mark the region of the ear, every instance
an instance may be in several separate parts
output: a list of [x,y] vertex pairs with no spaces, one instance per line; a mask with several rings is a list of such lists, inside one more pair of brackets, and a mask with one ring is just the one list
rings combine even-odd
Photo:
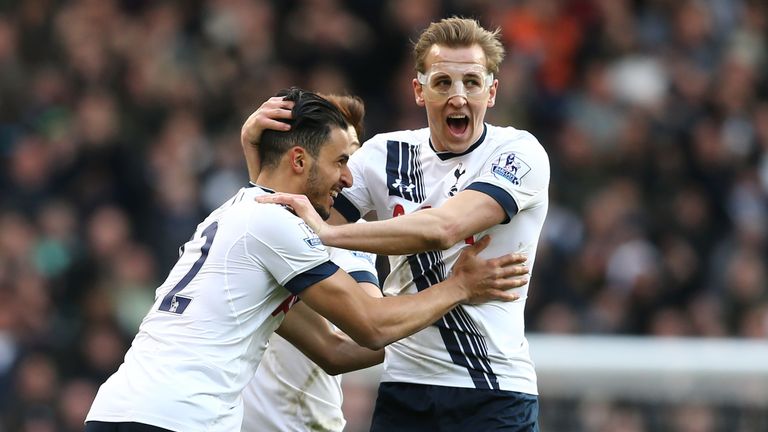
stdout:
[[302,174],[307,166],[308,159],[308,155],[303,148],[298,146],[294,146],[287,152],[289,164],[293,172],[297,174]]
[[418,80],[414,78],[412,81],[413,90],[414,90],[415,101],[418,106],[423,107],[425,106],[425,103],[423,95],[423,89],[422,85],[418,82]]
[[495,104],[495,98],[497,93],[498,83],[498,79],[494,79],[494,81],[490,89],[489,90],[489,98],[488,102],[487,107],[493,107]]

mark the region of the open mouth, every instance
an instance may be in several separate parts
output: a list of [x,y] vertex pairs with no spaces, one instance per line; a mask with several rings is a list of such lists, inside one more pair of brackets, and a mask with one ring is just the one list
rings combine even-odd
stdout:
[[334,202],[340,192],[340,189],[332,189],[330,192],[329,196],[330,196],[332,202]]
[[464,134],[468,127],[469,121],[468,115],[460,114],[452,114],[447,117],[446,122],[449,129],[451,133],[458,136]]

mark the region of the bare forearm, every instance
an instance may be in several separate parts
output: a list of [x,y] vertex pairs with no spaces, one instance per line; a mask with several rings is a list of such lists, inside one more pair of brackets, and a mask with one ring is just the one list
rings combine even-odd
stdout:
[[427,209],[408,215],[386,220],[359,224],[350,224],[334,226],[328,226],[319,234],[324,244],[353,250],[359,250],[384,255],[401,255],[421,252],[429,250],[445,249],[450,246],[458,234],[452,225],[441,219],[437,210]]
[[332,363],[331,368],[324,370],[331,375],[345,373],[373,366],[382,363],[384,359],[384,349],[374,350],[362,347],[348,336],[338,331],[339,335],[339,343],[332,347]]
[[[258,156],[255,149],[251,150],[246,149],[245,154],[246,164],[250,181],[256,184],[260,171],[260,162]],[[246,148],[244,144],[244,149]]]
[[507,215],[504,209],[492,198],[484,193],[469,190],[461,192],[438,207],[421,210],[405,215],[382,221],[338,226],[324,226],[318,234],[325,244],[356,250],[360,250],[385,255],[403,255],[432,250],[444,250],[469,237],[504,221]]
[[514,265],[524,261],[524,255],[510,254],[487,260],[477,257],[492,241],[485,235],[474,244],[464,249],[453,267],[452,275],[446,280],[415,294],[381,298],[374,298],[364,293],[357,287],[350,289],[355,280],[341,270],[303,290],[300,295],[304,303],[335,324],[360,345],[372,349],[379,349],[394,341],[410,335],[432,324],[460,303],[476,304],[493,300],[514,301],[520,297],[505,291],[526,284],[527,280],[513,277],[527,273],[526,267]]
[[403,295],[379,299],[368,307],[365,319],[368,325],[349,329],[348,334],[360,344],[376,350],[395,341],[424,329],[436,321],[467,298],[454,280],[450,279],[413,295]]

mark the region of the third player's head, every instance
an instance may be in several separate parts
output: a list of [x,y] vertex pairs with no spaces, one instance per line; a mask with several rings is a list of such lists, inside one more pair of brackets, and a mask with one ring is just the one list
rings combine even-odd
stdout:
[[352,140],[351,145],[351,151],[352,153],[361,147],[361,140],[363,139],[364,127],[365,105],[361,98],[352,95],[324,94],[319,95],[326,99],[339,109],[342,114],[349,125],[348,130]]
[[347,163],[351,150],[350,146],[352,139],[348,131],[348,123],[336,107],[328,101],[316,94],[295,88],[278,93],[294,103],[289,131],[264,130],[259,148],[262,172],[267,175],[272,175],[277,170],[287,170],[280,172],[283,183],[289,187],[285,192],[302,193],[306,195],[320,215],[327,219],[334,198],[342,188],[351,186],[352,178]]
[[453,17],[433,23],[423,31],[414,46],[415,65],[417,76],[412,82],[417,104],[426,108],[432,143],[435,149],[440,152],[447,151],[461,154],[481,137],[484,129],[484,119],[487,108],[494,105],[498,81],[494,78],[505,52],[499,40],[499,30],[489,31],[480,26],[476,20]]

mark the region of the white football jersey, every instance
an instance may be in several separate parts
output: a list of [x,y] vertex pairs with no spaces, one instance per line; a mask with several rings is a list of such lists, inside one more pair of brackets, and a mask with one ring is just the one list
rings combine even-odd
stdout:
[[[430,142],[429,129],[380,134],[368,141],[351,157],[349,164],[354,180],[352,188],[344,189],[334,205],[349,221],[374,210],[380,220],[412,213],[420,209],[439,206],[456,193],[468,189],[488,194],[505,209],[510,219],[446,250],[390,257],[391,272],[384,284],[384,295],[410,294],[424,289],[445,279],[463,247],[486,234],[493,238],[481,255],[487,258],[520,251],[528,256],[527,265],[533,270],[538,240],[548,209],[549,160],[545,150],[530,133],[509,127],[504,128],[487,125],[479,141],[462,154],[436,153]],[[497,389],[537,394],[536,376],[524,332],[524,311],[529,285],[516,290],[522,297],[516,302],[493,302],[477,306],[460,305],[427,329],[387,346],[382,380],[466,388]]]
[[[341,432],[346,424],[342,410],[341,375],[333,376],[329,375],[286,340],[277,334],[273,334],[255,375],[243,392],[244,414],[242,432],[278,431],[289,432],[317,431],[322,432]],[[379,285],[374,264],[376,255],[333,248],[329,248],[331,260],[348,273],[358,282],[367,282]]]
[[304,222],[282,206],[256,203],[254,197],[268,192],[258,187],[242,189],[201,223],[191,239],[184,245],[182,254],[166,280],[157,290],[155,302],[143,321],[122,365],[100,388],[86,421],[139,422],[177,431],[238,431],[242,421],[241,391],[253,376],[271,335],[302,290],[335,273],[339,268],[330,261],[327,250]]

